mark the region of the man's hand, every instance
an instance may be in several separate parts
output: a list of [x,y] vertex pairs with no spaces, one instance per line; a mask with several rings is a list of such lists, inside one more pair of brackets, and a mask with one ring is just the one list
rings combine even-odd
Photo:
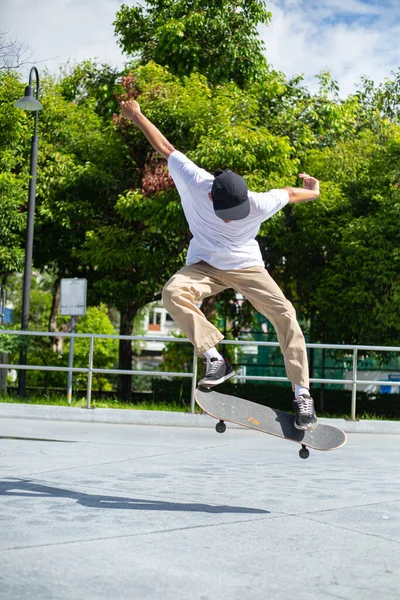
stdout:
[[312,177],[305,173],[302,173],[298,175],[303,181],[303,188],[285,188],[289,195],[289,203],[295,203],[313,200],[317,199],[320,193],[319,186],[319,182],[316,178]]
[[305,173],[300,173],[299,176],[303,181],[303,189],[304,189],[319,193],[319,182],[316,178],[312,177]]
[[122,116],[128,120],[135,121],[136,117],[141,113],[140,107],[137,101],[132,99],[125,102],[124,101],[120,103],[121,111]]

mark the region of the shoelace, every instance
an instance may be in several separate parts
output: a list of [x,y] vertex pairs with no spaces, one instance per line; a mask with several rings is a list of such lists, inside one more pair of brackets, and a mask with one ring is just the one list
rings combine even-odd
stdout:
[[207,376],[214,374],[220,366],[223,361],[219,360],[215,360],[213,361],[209,361],[207,365]]
[[313,415],[313,403],[312,398],[306,398],[302,396],[300,396],[297,402],[298,410],[299,414],[304,415]]

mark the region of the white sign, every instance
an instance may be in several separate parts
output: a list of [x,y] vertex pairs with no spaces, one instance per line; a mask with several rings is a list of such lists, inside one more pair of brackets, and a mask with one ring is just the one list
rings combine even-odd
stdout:
[[64,316],[82,316],[86,314],[87,286],[87,279],[71,278],[69,279],[61,279],[60,296],[60,314]]

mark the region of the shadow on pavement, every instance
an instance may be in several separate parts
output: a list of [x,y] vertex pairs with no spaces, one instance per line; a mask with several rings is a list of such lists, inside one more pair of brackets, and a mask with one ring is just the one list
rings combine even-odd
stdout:
[[35,483],[29,480],[16,478],[4,481],[0,481],[0,496],[13,496],[18,497],[41,498],[49,497],[54,498],[66,498],[76,500],[80,505],[93,508],[124,509],[139,510],[172,511],[218,513],[266,514],[270,514],[270,511],[259,509],[223,505],[215,506],[206,504],[167,502],[169,501],[150,500],[117,496],[111,496],[91,494],[64,489]]
[[0,440],[7,439],[5,440],[32,441],[50,442],[63,443],[76,443],[75,441],[65,440],[61,440],[42,438],[21,437],[11,436],[1,436],[0,434]]

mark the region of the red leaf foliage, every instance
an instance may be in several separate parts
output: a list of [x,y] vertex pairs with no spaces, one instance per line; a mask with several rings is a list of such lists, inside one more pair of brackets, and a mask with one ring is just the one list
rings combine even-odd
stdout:
[[165,161],[158,158],[155,154],[147,165],[146,164],[142,172],[142,192],[145,196],[149,196],[157,192],[164,191],[174,186],[174,182],[169,174]]

